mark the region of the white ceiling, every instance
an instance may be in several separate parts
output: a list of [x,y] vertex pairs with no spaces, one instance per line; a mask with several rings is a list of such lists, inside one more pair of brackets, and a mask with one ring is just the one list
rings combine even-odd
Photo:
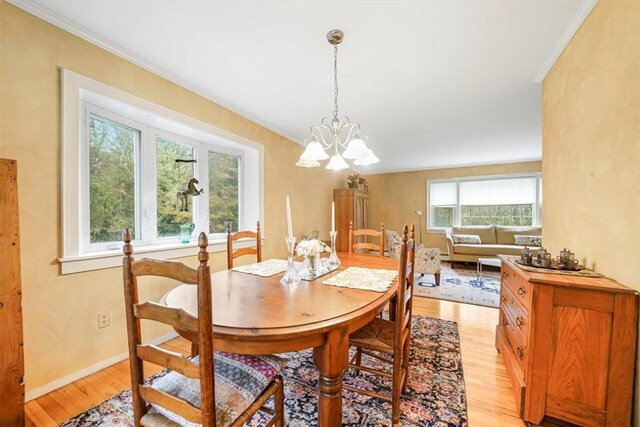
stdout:
[[311,126],[332,113],[332,49],[324,35],[332,28],[341,28],[346,34],[339,53],[340,113],[360,123],[381,163],[358,169],[365,173],[522,161],[541,158],[541,79],[589,11],[596,0],[328,1],[276,1],[8,0],[13,3],[156,72],[301,144]]

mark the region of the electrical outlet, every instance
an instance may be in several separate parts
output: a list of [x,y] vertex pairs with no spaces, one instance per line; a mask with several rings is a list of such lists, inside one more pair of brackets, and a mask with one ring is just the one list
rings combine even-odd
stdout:
[[111,315],[110,311],[107,311],[103,312],[99,312],[98,315],[98,328],[101,329],[110,326]]

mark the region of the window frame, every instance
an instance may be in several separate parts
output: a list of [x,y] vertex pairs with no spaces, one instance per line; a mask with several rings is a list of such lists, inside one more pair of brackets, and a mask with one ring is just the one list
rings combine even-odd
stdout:
[[[121,266],[121,242],[90,243],[90,206],[89,202],[90,180],[90,138],[89,118],[91,114],[138,131],[136,159],[136,241],[136,252],[164,259],[195,255],[196,241],[184,245],[173,237],[159,238],[157,228],[156,137],[194,147],[196,177],[208,196],[208,152],[239,156],[238,191],[238,225],[242,229],[263,218],[263,145],[127,93],[68,70],[61,69],[61,133],[62,141],[60,154],[61,170],[60,183],[61,201],[60,210],[61,236],[60,273],[65,274]],[[194,235],[209,227],[209,203],[194,197]],[[221,252],[226,250],[226,233],[209,233],[209,252]],[[250,246],[250,242],[239,241],[238,247]],[[263,240],[267,240],[264,224],[262,230]]]
[[454,206],[453,227],[459,227],[461,223],[460,184],[460,183],[470,181],[484,181],[504,179],[535,178],[536,190],[535,188],[536,199],[532,209],[532,226],[537,227],[542,226],[541,199],[541,188],[542,172],[533,172],[531,173],[524,173],[497,175],[475,176],[450,178],[432,179],[427,179],[426,200],[426,211],[428,212],[427,221],[427,230],[433,232],[447,232],[451,230],[451,227],[438,227],[431,225],[434,223],[433,210],[434,206],[430,204],[431,185],[438,183],[456,183],[456,202]]

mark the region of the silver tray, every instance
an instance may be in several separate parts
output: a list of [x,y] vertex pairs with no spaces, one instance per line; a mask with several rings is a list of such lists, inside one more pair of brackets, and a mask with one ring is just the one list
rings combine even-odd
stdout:
[[312,281],[317,279],[330,273],[339,269],[341,267],[338,266],[334,267],[328,267],[324,269],[319,269],[313,277],[306,268],[301,268],[299,271],[300,279],[306,281]]
[[519,259],[515,259],[515,263],[526,266],[539,268],[544,269],[556,270],[571,271],[579,271],[584,269],[584,266],[578,265],[571,267],[567,267],[560,264],[556,261],[552,261],[551,266],[544,266],[535,261],[529,264],[528,263],[524,263]]

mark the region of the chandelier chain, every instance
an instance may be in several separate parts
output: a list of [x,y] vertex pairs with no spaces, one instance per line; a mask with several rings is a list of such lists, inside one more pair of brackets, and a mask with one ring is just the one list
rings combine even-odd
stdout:
[[333,113],[334,119],[338,119],[338,88],[337,65],[338,49],[337,45],[334,45],[334,109]]

